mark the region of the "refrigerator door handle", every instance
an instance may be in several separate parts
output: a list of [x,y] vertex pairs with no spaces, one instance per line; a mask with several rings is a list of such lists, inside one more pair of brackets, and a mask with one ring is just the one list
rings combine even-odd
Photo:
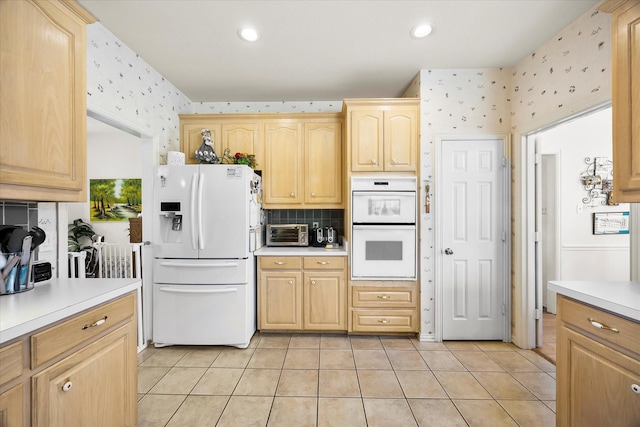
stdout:
[[238,292],[238,288],[211,289],[180,289],[180,288],[165,286],[167,287],[159,287],[160,291],[171,293],[182,293],[203,294],[226,293],[231,293]]
[[191,187],[190,210],[190,230],[192,249],[195,250],[197,249],[196,242],[196,224],[195,220],[196,210],[196,200],[197,182],[198,176],[195,172],[192,177]]
[[238,262],[233,261],[206,263],[187,263],[176,261],[166,261],[159,264],[164,267],[174,267],[197,268],[209,268],[232,267],[238,267]]
[[198,233],[199,249],[203,250],[205,245],[204,240],[202,215],[203,207],[203,199],[202,197],[203,193],[204,179],[204,175],[205,174],[201,173],[198,185]]

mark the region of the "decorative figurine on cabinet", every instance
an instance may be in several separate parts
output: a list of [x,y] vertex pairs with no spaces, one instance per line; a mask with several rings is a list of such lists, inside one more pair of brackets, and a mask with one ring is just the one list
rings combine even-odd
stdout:
[[216,154],[213,148],[213,143],[210,130],[206,129],[201,130],[202,139],[202,143],[200,147],[195,151],[195,158],[201,163],[208,163],[215,164],[220,162],[220,160]]

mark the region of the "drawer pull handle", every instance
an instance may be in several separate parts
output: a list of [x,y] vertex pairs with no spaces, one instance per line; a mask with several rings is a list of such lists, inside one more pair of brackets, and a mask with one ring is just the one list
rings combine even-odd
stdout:
[[381,323],[385,324],[389,323],[389,320],[385,319],[379,319],[378,322]]
[[82,325],[82,330],[85,330],[92,327],[97,327],[102,325],[106,322],[107,318],[107,316],[104,316],[104,317],[91,324],[87,324],[83,326]]
[[327,265],[331,262],[325,261],[318,261],[317,263],[321,265]]
[[378,295],[377,297],[378,299],[382,299],[385,300],[390,299],[390,295]]
[[592,327],[593,326],[600,329],[607,330],[611,331],[615,333],[619,333],[619,331],[617,328],[613,328],[594,319],[590,317],[586,319],[591,323]]
[[62,387],[62,391],[64,392],[68,392],[71,389],[73,384],[72,383],[71,381],[66,381]]
[[640,385],[636,384],[632,384],[631,387],[632,391],[637,394],[640,394]]
[[282,261],[275,261],[274,263],[277,265],[283,265],[287,263],[283,261]]

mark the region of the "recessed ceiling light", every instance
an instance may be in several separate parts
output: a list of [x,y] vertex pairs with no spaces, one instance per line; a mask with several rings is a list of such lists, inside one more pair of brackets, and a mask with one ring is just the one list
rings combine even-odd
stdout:
[[410,32],[411,37],[415,39],[419,39],[423,38],[427,36],[431,33],[433,29],[433,25],[430,23],[422,23],[424,24],[419,24],[413,27]]
[[249,27],[245,27],[245,28],[240,29],[238,33],[240,37],[244,40],[248,42],[254,42],[258,41],[260,37],[258,32],[254,29]]

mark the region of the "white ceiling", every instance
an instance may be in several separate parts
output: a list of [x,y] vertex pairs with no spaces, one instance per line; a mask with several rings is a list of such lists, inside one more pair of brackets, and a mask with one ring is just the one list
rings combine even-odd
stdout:
[[[594,0],[280,0],[78,0],[107,28],[194,102],[249,101],[323,101],[357,97],[399,97],[420,69],[437,68],[485,68],[514,66],[599,1]],[[409,31],[414,25],[427,20],[435,25],[433,33],[423,41],[410,38]],[[237,32],[242,25],[252,25],[261,32],[261,40],[252,45],[239,39]]]

